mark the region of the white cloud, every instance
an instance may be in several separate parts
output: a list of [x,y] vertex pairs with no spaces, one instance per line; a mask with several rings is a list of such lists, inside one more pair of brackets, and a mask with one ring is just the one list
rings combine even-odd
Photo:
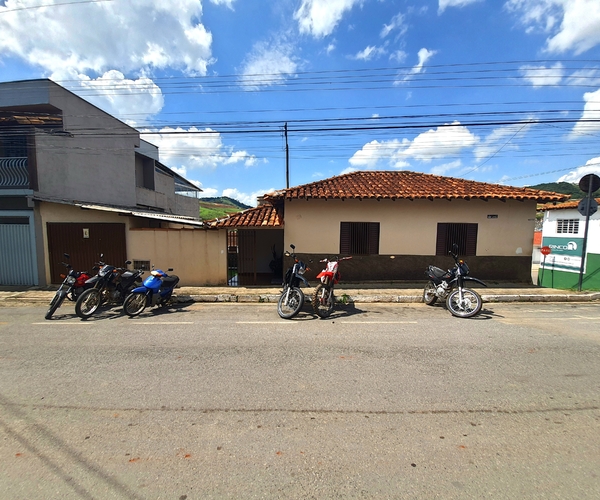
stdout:
[[449,171],[454,170],[462,166],[461,160],[455,160],[455,161],[436,166],[431,169],[430,173],[437,175],[446,175]]
[[421,73],[424,71],[424,67],[427,61],[437,53],[437,51],[431,51],[425,48],[421,48],[418,53],[418,63],[406,73],[403,74],[401,80],[395,82],[395,84],[405,82],[411,79],[416,75]]
[[202,4],[197,0],[152,0],[135,0],[107,2],[61,2],[57,0],[45,0],[46,8],[30,8],[41,4],[39,0],[7,0],[0,8],[0,55],[17,57],[29,64],[40,67],[50,72],[70,71],[95,76],[115,68],[127,74],[149,68],[175,68],[190,74],[204,75],[212,61],[211,52],[212,36],[198,20],[202,14]]
[[546,45],[546,50],[551,53],[562,53],[571,51],[578,55],[600,44],[600,2],[596,0],[508,0],[505,5],[508,10],[518,15],[528,32],[543,32],[549,35]]
[[255,45],[243,64],[241,80],[245,90],[256,90],[262,87],[266,87],[283,83],[286,78],[294,75],[298,69],[298,63],[293,54],[294,47],[290,44],[284,41],[276,41],[272,43],[260,42]]
[[366,61],[378,58],[386,53],[386,49],[383,47],[368,46],[363,50],[357,53],[353,58],[353,59]]
[[399,36],[404,35],[408,28],[405,23],[405,16],[400,13],[393,17],[389,24],[385,24],[380,33],[380,37],[383,38],[387,37],[391,32],[395,31],[399,31]]
[[562,182],[579,183],[582,177],[588,174],[595,174],[600,176],[600,157],[596,157],[588,161],[585,166],[579,167],[558,179],[557,182]]
[[216,197],[220,196],[219,194],[219,190],[215,188],[205,188],[200,185],[199,187],[203,190],[200,194],[200,197],[203,198]]
[[404,150],[403,155],[427,162],[437,158],[443,158],[455,155],[459,153],[466,148],[472,147],[478,143],[479,139],[464,126],[456,121],[451,124],[445,124],[444,126],[429,130],[417,136],[412,142],[409,147]]
[[390,54],[389,59],[396,62],[401,63],[405,62],[408,56],[408,54],[402,50],[397,50]]
[[233,10],[233,3],[236,1],[234,0],[210,0],[210,2],[216,5],[224,5],[229,8]]
[[350,166],[357,167],[374,168],[381,162],[387,162],[388,166],[395,168],[403,168],[409,166],[409,160],[413,159],[427,163],[435,159],[440,159],[457,155],[465,148],[471,148],[477,144],[479,139],[466,128],[457,122],[452,122],[436,129],[432,129],[420,134],[411,141],[407,139],[400,140],[380,141],[375,140],[366,144],[349,159]]
[[439,0],[438,14],[443,13],[446,8],[451,7],[456,7],[461,8],[473,3],[483,0]]
[[109,71],[94,79],[71,70],[65,70],[52,73],[50,78],[75,93],[79,95],[106,112],[122,120],[131,126],[136,127],[141,125],[151,116],[160,112],[164,105],[164,97],[160,88],[150,79],[146,77],[141,77],[135,80],[125,78],[121,72],[114,70]]
[[480,161],[490,157],[502,149],[516,149],[516,146],[511,144],[511,141],[526,134],[536,121],[533,119],[500,127],[494,130],[484,139],[478,143],[474,150],[474,155],[477,160]]
[[563,65],[559,62],[549,68],[542,66],[537,66],[525,65],[520,67],[520,71],[524,78],[531,83],[534,87],[553,86],[559,85],[563,78],[565,73]]
[[578,86],[591,86],[600,87],[600,70],[596,69],[589,69],[577,70],[568,77],[567,82],[569,85]]
[[570,139],[575,139],[583,135],[583,136],[596,133],[600,130],[600,122],[586,122],[582,120],[600,120],[600,89],[594,92],[589,92],[584,94],[584,99],[585,103],[583,113],[581,119],[582,121],[577,122],[573,128],[569,136]]
[[257,198],[267,193],[274,192],[276,189],[272,188],[256,191],[252,193],[245,193],[240,191],[236,188],[227,188],[222,191],[222,196],[226,196],[237,200],[247,205],[253,206],[257,206]]
[[354,5],[361,4],[363,0],[303,0],[300,6],[294,14],[294,19],[298,21],[299,29],[300,33],[309,34],[316,38],[321,38],[330,35],[341,20],[345,12],[351,10]]
[[157,133],[151,133],[147,130],[141,130],[141,138],[159,147],[160,160],[171,168],[183,168],[187,171],[202,168],[214,168],[218,166],[242,163],[246,166],[252,166],[257,162],[256,158],[244,151],[236,151],[231,147],[224,145],[220,134],[208,128],[203,130],[192,127],[188,129],[165,127]]

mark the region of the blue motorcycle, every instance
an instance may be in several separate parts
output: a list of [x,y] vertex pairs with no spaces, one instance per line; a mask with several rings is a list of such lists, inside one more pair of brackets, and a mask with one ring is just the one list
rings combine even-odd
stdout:
[[[173,290],[179,281],[179,277],[175,275],[170,275],[159,269],[151,271],[150,276],[144,280],[143,285],[132,290],[123,303],[123,311],[132,318],[142,313],[146,307],[163,306],[168,305],[172,296]],[[173,269],[168,269],[169,273]]]

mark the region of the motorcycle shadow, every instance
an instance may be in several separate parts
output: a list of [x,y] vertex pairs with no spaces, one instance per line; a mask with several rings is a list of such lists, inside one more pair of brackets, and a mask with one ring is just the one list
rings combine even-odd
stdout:
[[[503,318],[504,316],[496,314],[493,310],[489,308],[484,305],[481,310],[478,314],[472,317],[465,319],[474,320],[491,320],[497,318]],[[446,311],[451,314],[444,303],[436,303],[427,307],[442,309]]]
[[324,320],[332,320],[351,317],[352,316],[365,313],[365,311],[357,307],[355,303],[349,302],[351,303],[344,304],[336,303],[335,307],[331,314],[327,318],[322,318],[317,315],[311,307],[310,312],[311,319]]

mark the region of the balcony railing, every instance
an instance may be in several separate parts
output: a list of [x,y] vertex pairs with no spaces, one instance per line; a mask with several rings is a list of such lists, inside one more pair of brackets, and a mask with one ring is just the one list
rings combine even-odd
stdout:
[[27,157],[9,157],[7,158],[0,158],[0,188],[29,188],[29,181]]

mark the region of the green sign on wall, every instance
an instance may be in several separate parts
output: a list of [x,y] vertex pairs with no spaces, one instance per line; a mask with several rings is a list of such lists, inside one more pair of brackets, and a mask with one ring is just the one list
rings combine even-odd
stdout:
[[551,249],[551,253],[541,260],[541,267],[545,269],[552,269],[569,272],[579,273],[581,268],[581,261],[583,242],[583,238],[561,237],[543,237],[542,246],[547,246]]

